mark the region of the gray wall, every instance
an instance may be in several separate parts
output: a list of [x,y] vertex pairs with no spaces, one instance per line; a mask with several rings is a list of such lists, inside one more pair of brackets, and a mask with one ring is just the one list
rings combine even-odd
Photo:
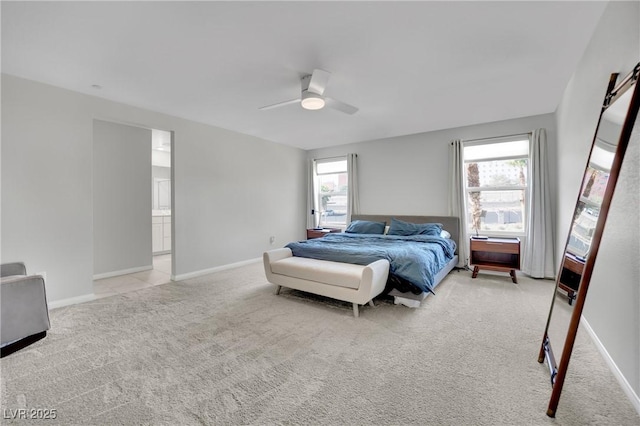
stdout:
[[151,222],[152,198],[148,188],[152,188],[151,165],[151,131],[147,129],[97,120],[93,121],[93,241],[94,275],[98,275],[147,267],[152,269]]
[[[610,2],[579,65],[568,86],[556,113],[558,133],[558,220],[557,251],[560,255],[564,247],[581,181],[610,74],[614,72],[627,74],[640,59],[640,2]],[[630,148],[631,152],[625,159],[621,180],[615,194],[593,275],[583,315],[635,393],[640,395],[640,250],[639,225],[637,216],[639,210],[637,138]]]
[[[305,236],[306,191],[305,152],[245,135],[3,74],[2,79],[2,217],[2,261],[21,260],[26,262],[30,272],[47,271],[47,294],[50,302],[91,295],[93,291],[93,201],[92,179],[93,120],[97,119],[176,132],[173,154],[174,192],[173,221],[174,275],[187,274],[260,257],[264,250]],[[277,237],[274,246],[269,245],[269,236]]]
[[[186,274],[261,256],[264,250],[285,244],[290,241],[304,238],[306,226],[306,184],[305,151],[228,131],[194,123],[176,133],[176,143],[173,151],[175,204],[172,212],[174,228],[174,247],[177,258],[174,274]],[[268,245],[270,235],[276,238],[273,246]]]
[[34,84],[2,75],[2,118],[1,197],[2,261],[25,261],[28,273],[45,272],[48,301],[82,296],[92,293],[93,257],[92,234],[92,117],[85,112],[86,98],[77,103],[77,94],[47,86]]

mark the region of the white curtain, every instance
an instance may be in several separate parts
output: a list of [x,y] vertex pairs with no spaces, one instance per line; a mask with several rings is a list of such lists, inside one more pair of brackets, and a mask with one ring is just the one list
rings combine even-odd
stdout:
[[466,214],[465,201],[463,164],[463,147],[462,140],[454,140],[451,142],[450,157],[450,180],[449,203],[449,214],[460,218],[459,227],[459,240],[458,251],[459,259],[458,266],[463,267],[467,265],[468,251],[468,237],[466,233]]
[[359,201],[358,179],[357,164],[357,154],[347,154],[348,191],[348,201],[346,222],[347,226],[351,221],[351,216],[360,212]]
[[526,274],[535,278],[547,278],[554,277],[555,273],[554,261],[555,257],[554,252],[553,222],[551,213],[547,159],[547,152],[546,133],[545,129],[537,129],[532,134],[530,148],[530,171],[531,181],[529,187],[529,211],[527,217],[528,236],[526,240],[522,270]]
[[315,185],[314,184],[315,175],[314,170],[314,160],[308,160],[308,170],[307,177],[308,181],[307,202],[307,228],[309,229],[314,228],[318,226],[317,219],[317,210],[316,199],[314,189]]

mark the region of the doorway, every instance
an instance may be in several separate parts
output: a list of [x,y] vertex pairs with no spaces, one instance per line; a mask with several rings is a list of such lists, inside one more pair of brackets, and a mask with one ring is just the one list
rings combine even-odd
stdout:
[[93,170],[94,290],[95,297],[104,297],[170,282],[172,274],[172,201],[171,144],[174,133],[99,120],[94,120],[93,142],[94,146]]
[[152,237],[153,269],[170,276],[172,272],[172,258],[171,254],[172,240],[172,230],[171,153],[171,146],[172,132],[152,129]]

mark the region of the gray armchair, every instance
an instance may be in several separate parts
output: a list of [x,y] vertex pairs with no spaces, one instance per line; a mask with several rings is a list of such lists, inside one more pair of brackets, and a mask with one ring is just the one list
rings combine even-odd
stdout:
[[24,263],[18,262],[0,265],[0,350],[2,358],[30,344],[45,337],[50,325],[46,296],[44,278],[39,275],[27,276]]

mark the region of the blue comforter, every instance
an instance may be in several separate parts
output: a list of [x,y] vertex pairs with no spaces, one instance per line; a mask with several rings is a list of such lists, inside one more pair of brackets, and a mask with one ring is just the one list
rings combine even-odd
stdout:
[[289,243],[286,247],[290,248],[294,256],[365,265],[380,259],[387,259],[390,263],[390,273],[408,281],[425,292],[433,292],[434,276],[453,258],[456,247],[454,240],[424,235],[404,236],[338,233],[330,233],[321,238]]

